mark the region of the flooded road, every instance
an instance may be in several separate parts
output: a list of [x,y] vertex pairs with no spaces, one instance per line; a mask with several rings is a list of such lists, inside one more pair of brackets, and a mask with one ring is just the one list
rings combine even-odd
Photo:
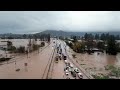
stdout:
[[[28,56],[24,56],[22,59],[20,58],[16,60],[16,64],[15,62],[13,63],[2,65],[0,67],[0,73],[1,71],[0,75],[0,79],[41,79],[44,72],[46,66],[50,57],[51,52],[52,54],[53,47],[52,49],[53,44],[53,43],[51,44],[44,50],[40,53],[38,54],[39,53],[33,54],[32,52],[29,56],[31,57],[29,58],[26,57]],[[29,64],[26,66],[23,64],[25,63]],[[20,69],[20,71],[16,71],[16,69]]]

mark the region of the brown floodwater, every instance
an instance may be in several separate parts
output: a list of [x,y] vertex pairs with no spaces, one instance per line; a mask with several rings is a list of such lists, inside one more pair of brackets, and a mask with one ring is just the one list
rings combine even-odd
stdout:
[[[40,53],[36,52],[29,54],[29,57],[31,58],[27,58],[27,56],[24,56],[20,58],[16,59],[16,63],[15,65],[15,62],[13,63],[6,64],[2,65],[0,65],[0,79],[41,79],[43,75],[45,68],[48,62],[53,49],[52,46],[55,44],[51,43],[53,44],[49,44],[51,45],[49,46]],[[21,43],[25,43],[21,41],[23,40],[20,41],[19,39],[18,41],[22,42],[18,44],[20,45]],[[28,65],[26,66],[23,64],[27,63]],[[16,69],[20,69],[20,71],[16,71]]]
[[78,59],[82,62],[81,63],[83,62],[85,65],[85,62],[90,65],[93,65],[95,67],[103,67],[107,65],[112,65],[119,66],[120,64],[120,53],[115,56],[113,55],[109,55],[105,53],[101,53],[98,55],[96,51],[95,53],[91,54],[93,55],[86,54],[88,53],[84,54],[77,54]]

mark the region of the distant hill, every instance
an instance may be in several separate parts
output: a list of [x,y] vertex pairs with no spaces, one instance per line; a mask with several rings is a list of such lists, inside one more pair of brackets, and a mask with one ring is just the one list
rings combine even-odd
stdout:
[[120,35],[120,32],[71,32],[61,31],[51,30],[47,30],[39,33],[35,33],[38,35],[43,34],[50,34],[52,37],[57,36],[64,36],[68,37],[72,35],[79,36],[84,36],[85,33],[92,33],[93,35],[98,34],[102,35],[100,34],[104,33],[106,33],[104,34],[108,33],[112,35]]
[[[61,31],[53,30],[46,30],[39,33],[36,33],[36,35],[46,34],[50,34],[52,36],[50,37],[59,36],[64,36],[62,37],[66,36],[64,37],[77,36],[84,36],[85,34],[86,33],[90,33],[94,35],[96,34],[100,34],[101,36],[102,33],[106,33],[104,34],[108,33],[112,35],[116,35],[114,36],[119,35],[120,35],[120,32],[69,32],[60,30]],[[20,38],[22,38],[20,39],[24,38],[24,36],[23,38],[24,34],[16,34],[8,33],[6,34],[0,34],[0,38],[3,37],[8,37],[17,38],[15,39]],[[29,36],[30,35],[34,36],[33,35],[35,34],[25,34],[27,39]]]

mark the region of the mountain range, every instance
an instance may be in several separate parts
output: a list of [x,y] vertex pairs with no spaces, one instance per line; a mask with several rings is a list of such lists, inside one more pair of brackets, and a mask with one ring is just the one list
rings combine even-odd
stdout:
[[[52,36],[50,37],[59,36],[67,37],[74,36],[84,36],[85,34],[86,33],[90,33],[94,35],[96,34],[100,34],[101,36],[102,33],[106,33],[104,34],[109,33],[111,35],[116,35],[114,36],[119,35],[120,37],[120,32],[118,31],[116,32],[112,31],[114,32],[70,32],[59,30],[60,31],[54,30],[47,30],[43,31],[39,33],[34,33],[37,35],[45,34],[49,34]],[[23,37],[24,34],[19,34],[8,33],[6,34],[0,34],[0,37],[5,37],[3,36],[10,37],[15,37],[16,39],[16,37],[20,38],[24,38]],[[35,35],[33,34],[25,34],[28,38],[29,35]]]
[[50,34],[52,37],[57,36],[67,36],[65,37],[74,36],[84,36],[85,33],[90,33],[94,35],[96,34],[100,34],[101,36],[102,33],[106,33],[104,34],[109,33],[111,35],[116,35],[114,36],[119,35],[120,35],[120,34],[119,30],[118,32],[69,32],[63,31],[59,30],[61,31],[51,30],[47,30],[39,33],[35,33],[38,35],[43,34]]

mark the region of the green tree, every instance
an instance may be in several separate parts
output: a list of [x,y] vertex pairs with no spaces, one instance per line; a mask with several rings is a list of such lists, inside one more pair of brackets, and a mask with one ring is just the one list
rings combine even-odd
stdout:
[[17,48],[17,52],[20,53],[25,53],[25,47],[23,46],[19,46],[21,47]]
[[104,41],[105,39],[105,34],[104,33],[102,34],[101,35],[100,39]]
[[41,42],[41,47],[45,46],[45,42]]
[[77,41],[77,37],[75,36],[73,36],[73,42],[76,42]]
[[120,38],[118,34],[116,37],[116,40],[120,40]]
[[85,40],[89,39],[88,38],[88,34],[86,32],[84,36]]
[[7,41],[7,48],[11,48],[12,44],[13,45],[11,41]]
[[109,39],[107,41],[107,53],[112,55],[116,55],[117,53],[117,47],[115,39],[116,38],[112,35],[110,35]]
[[99,49],[103,49],[104,50],[105,49],[104,42],[98,42],[97,45],[98,50]]
[[50,41],[50,35],[49,33],[47,37],[48,41],[49,43]]
[[99,40],[99,34],[96,34],[95,37],[96,40]]
[[24,33],[23,38],[26,39],[27,37],[26,33],[25,35]]

